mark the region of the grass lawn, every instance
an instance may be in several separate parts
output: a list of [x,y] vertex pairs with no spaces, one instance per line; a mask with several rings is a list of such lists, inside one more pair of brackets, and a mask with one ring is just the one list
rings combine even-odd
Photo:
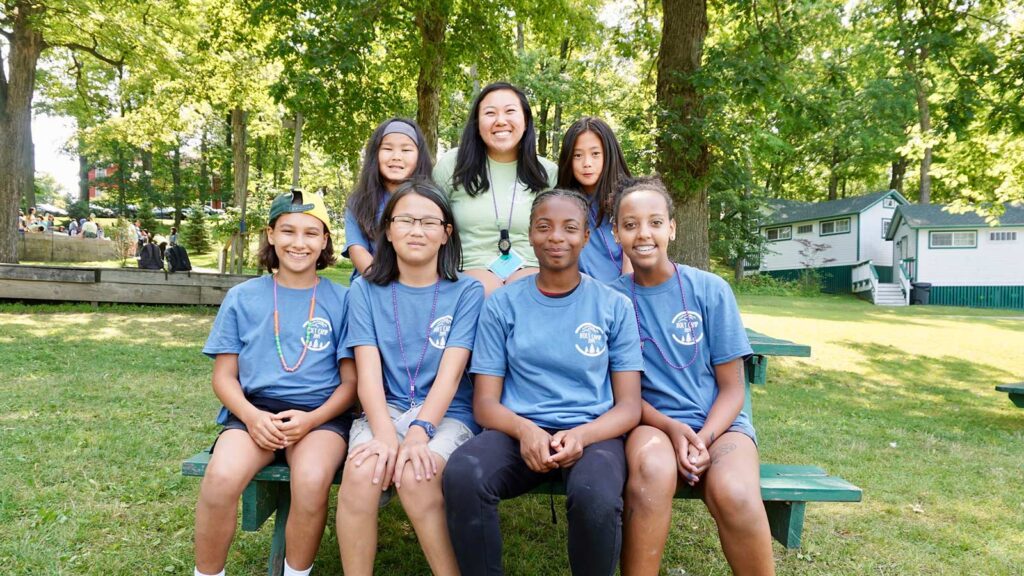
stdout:
[[[813,346],[812,359],[772,359],[768,385],[754,390],[755,417],[764,461],[819,465],[865,489],[862,504],[809,504],[802,551],[789,552],[775,544],[779,574],[1021,574],[1024,560],[1024,410],[1016,409],[994,384],[1024,380],[1024,314],[942,307],[877,308],[851,298],[796,298],[742,296],[740,303],[748,327]],[[0,572],[16,574],[192,574],[192,524],[198,481],[180,476],[180,461],[213,441],[218,404],[209,387],[211,363],[199,354],[216,310],[203,308],[44,305],[0,305],[0,427]],[[558,525],[552,525],[547,497],[524,497],[502,505],[508,574],[566,574],[564,500],[557,498]],[[711,519],[700,502],[678,502],[664,565],[666,573],[704,576],[729,573]],[[378,570],[381,574],[428,574],[428,569],[401,508],[395,502],[383,510]],[[228,563],[232,574],[264,574],[271,523],[255,534],[239,532]],[[318,574],[341,573],[332,513],[316,565]],[[329,275],[347,279],[348,271],[337,269]]]

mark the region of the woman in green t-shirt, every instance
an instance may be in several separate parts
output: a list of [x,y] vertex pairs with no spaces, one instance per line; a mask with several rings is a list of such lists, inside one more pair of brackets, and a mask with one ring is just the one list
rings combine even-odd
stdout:
[[535,193],[554,187],[557,177],[557,165],[536,154],[536,136],[531,109],[523,91],[509,83],[494,83],[485,87],[474,101],[460,140],[460,146],[445,153],[434,168],[434,179],[449,196],[463,243],[462,271],[481,281],[487,294],[504,285],[538,271],[538,264],[528,239],[530,209]]

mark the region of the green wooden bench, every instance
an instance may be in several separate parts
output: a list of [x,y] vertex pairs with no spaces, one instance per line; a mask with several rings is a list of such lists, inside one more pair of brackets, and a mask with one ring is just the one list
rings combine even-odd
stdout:
[[1024,382],[1013,384],[998,385],[994,388],[998,391],[1008,393],[1009,398],[1017,407],[1024,408]]
[[[830,476],[820,467],[805,465],[761,464],[761,491],[773,537],[788,549],[800,548],[806,506],[807,502],[859,502],[862,497],[862,490],[841,478]],[[262,469],[244,490],[242,497],[242,531],[257,531],[276,510],[274,530],[268,567],[268,576],[280,576],[283,571],[285,540],[285,526],[290,505],[289,470],[286,465],[271,465]],[[789,356],[810,357],[810,347],[776,339],[748,330],[754,354],[746,360],[747,388],[745,408],[752,415],[750,384],[766,384],[768,356]],[[182,465],[182,475],[202,477],[211,456],[207,450],[186,459]],[[557,484],[544,484],[531,493],[564,495],[564,486]],[[688,485],[682,485],[675,496],[680,499],[694,499],[699,497]],[[341,473],[340,469],[333,480],[335,484],[340,483]]]

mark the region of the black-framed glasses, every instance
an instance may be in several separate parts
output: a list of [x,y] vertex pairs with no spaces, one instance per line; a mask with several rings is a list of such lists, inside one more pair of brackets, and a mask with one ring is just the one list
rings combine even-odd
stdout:
[[447,224],[443,219],[435,217],[430,217],[416,218],[409,216],[393,216],[390,220],[392,226],[401,230],[407,230],[412,229],[418,222],[423,230],[428,232],[439,231]]

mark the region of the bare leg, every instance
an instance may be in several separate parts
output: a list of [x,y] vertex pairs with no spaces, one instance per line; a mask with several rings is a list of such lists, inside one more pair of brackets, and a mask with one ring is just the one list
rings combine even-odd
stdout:
[[435,576],[458,575],[459,571],[448,532],[442,488],[442,477],[445,461],[439,454],[431,453],[439,471],[432,479],[416,481],[412,465],[406,466],[398,494],[408,517],[413,526],[432,572]]
[[274,456],[272,452],[264,450],[257,446],[245,430],[229,429],[220,435],[202,481],[196,510],[195,533],[195,565],[204,574],[216,574],[224,568],[235,529],[239,497],[253,476],[263,467],[272,462]]
[[465,269],[462,273],[478,280],[482,283],[484,289],[485,297],[489,296],[492,292],[504,286],[504,282],[496,275],[488,270],[484,269]]
[[346,454],[346,442],[338,433],[327,430],[315,430],[309,433],[293,446],[288,448],[286,454],[291,471],[291,506],[285,530],[286,558],[291,567],[298,570],[305,570],[311,566],[318,550],[327,517],[327,504],[332,481]]
[[672,444],[665,432],[650,426],[640,425],[629,434],[625,448],[628,472],[624,503],[624,526],[621,568],[623,576],[658,575],[665,543],[669,532],[672,509],[672,501],[676,488],[678,473]]
[[508,285],[514,282],[519,280],[533,275],[539,273],[539,268],[533,267],[528,267],[526,268],[522,268],[518,270],[509,276],[505,281],[505,285]]
[[372,473],[377,461],[377,456],[370,456],[358,468],[350,463],[345,467],[341,486],[338,493],[338,505],[336,522],[339,546],[344,574],[349,576],[372,575],[377,545],[378,513],[380,499],[382,494],[381,485],[372,483]]
[[775,574],[770,529],[760,492],[759,456],[755,445],[749,437],[739,432],[726,432],[709,447],[712,462],[702,481],[704,485],[704,500],[717,525],[724,554],[734,573],[739,576],[753,575],[770,576]]

